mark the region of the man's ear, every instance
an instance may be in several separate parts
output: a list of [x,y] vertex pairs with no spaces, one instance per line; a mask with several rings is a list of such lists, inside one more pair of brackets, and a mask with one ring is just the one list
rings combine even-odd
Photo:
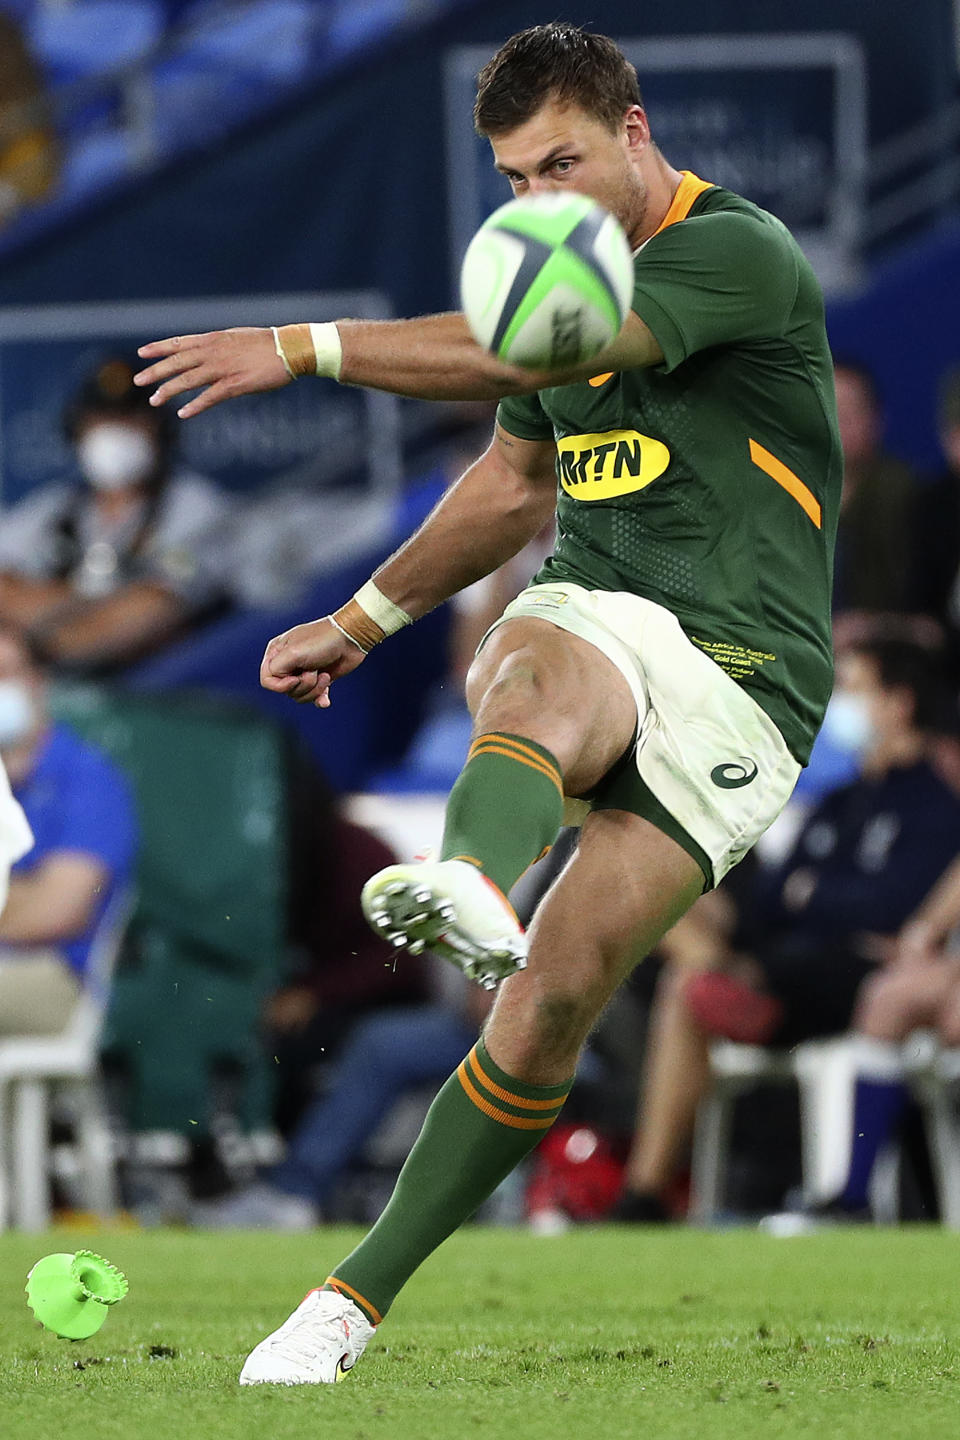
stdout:
[[626,110],[624,118],[628,147],[630,151],[637,151],[649,145],[651,140],[649,123],[645,112],[640,105],[632,105]]

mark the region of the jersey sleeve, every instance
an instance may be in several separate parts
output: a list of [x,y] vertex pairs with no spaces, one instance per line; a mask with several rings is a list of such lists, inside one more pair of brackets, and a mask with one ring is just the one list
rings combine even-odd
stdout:
[[662,369],[670,371],[696,352],[715,346],[782,336],[796,297],[798,282],[797,259],[789,235],[777,222],[735,212],[718,212],[690,218],[670,226],[650,239],[636,257],[633,309],[656,337],[665,358]]
[[522,396],[513,396],[502,399],[498,404],[497,422],[504,430],[518,438],[535,441],[544,440],[554,440],[554,429],[551,421],[547,418],[537,394]]

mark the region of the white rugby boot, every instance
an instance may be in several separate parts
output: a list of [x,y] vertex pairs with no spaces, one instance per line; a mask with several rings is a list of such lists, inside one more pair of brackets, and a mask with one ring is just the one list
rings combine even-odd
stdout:
[[492,990],[504,977],[526,967],[527,945],[525,934],[511,906],[498,889],[473,864],[455,859],[443,861],[425,860],[388,866],[377,873],[365,884],[360,901],[369,924],[397,948],[406,947],[415,955],[426,949],[456,964],[467,977]]
[[335,1291],[312,1290],[281,1326],[257,1345],[245,1361],[239,1379],[241,1385],[268,1384],[292,1385],[334,1383],[345,1378],[362,1354],[375,1329],[353,1302]]

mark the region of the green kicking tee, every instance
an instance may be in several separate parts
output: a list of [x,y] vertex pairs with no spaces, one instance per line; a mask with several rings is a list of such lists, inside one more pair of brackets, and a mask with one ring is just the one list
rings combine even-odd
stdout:
[[674,613],[689,638],[750,693],[777,725],[795,759],[805,765],[832,687],[831,600],[833,554],[842,477],[842,461],[821,290],[811,268],[783,223],[743,198],[686,172],[661,228],[636,252],[633,309],[656,336],[664,362],[501,401],[497,420],[507,432],[528,440],[554,439],[558,453],[557,543],[535,583],[572,582],[590,589],[629,592],[652,600]]

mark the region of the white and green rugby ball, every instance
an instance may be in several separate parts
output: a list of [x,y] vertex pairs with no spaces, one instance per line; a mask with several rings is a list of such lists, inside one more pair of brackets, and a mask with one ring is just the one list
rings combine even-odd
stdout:
[[558,369],[591,359],[616,337],[629,311],[633,288],[633,261],[625,234],[617,219],[586,195],[570,192],[515,198],[492,213],[473,237],[464,257],[461,273],[461,305],[477,342],[506,363],[533,369]]

